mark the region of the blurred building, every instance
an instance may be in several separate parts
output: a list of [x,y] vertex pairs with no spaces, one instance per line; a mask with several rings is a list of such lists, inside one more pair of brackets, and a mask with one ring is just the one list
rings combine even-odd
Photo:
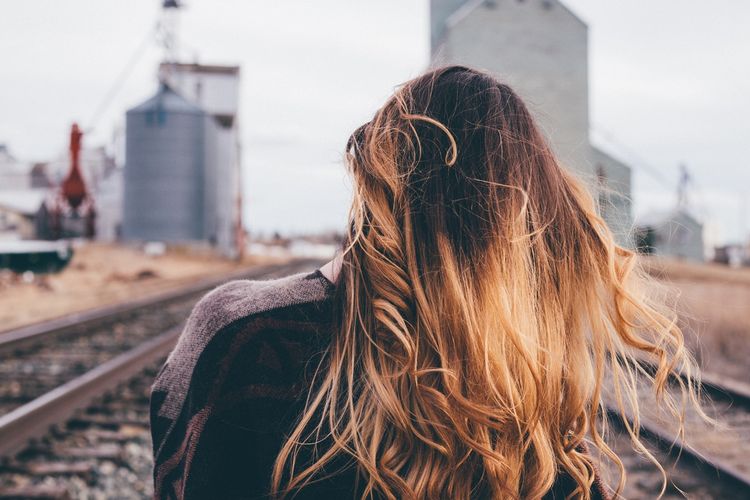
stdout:
[[723,264],[732,267],[750,266],[750,244],[744,243],[746,244],[728,244],[714,247],[713,252],[713,262]]
[[599,184],[608,193],[606,201],[614,202],[601,211],[617,234],[621,243],[630,244],[627,229],[632,224],[630,201],[630,167],[610,157],[606,152],[592,147],[589,138],[588,26],[562,3],[556,0],[431,0],[431,49],[433,65],[464,64],[491,72],[507,83],[524,98],[563,164],[575,172],[596,191]]
[[239,95],[239,68],[235,66],[216,66],[164,62],[159,68],[160,88],[153,97],[127,112],[126,157],[124,180],[122,237],[131,241],[162,241],[166,243],[209,244],[227,256],[237,256],[241,250],[241,220],[239,130],[237,115]]
[[35,239],[37,215],[48,194],[46,189],[25,188],[13,190],[7,189],[0,190],[0,240]]
[[[0,225],[0,232],[5,238],[26,239],[55,239],[61,237],[74,237],[92,233],[91,229],[86,229],[86,223],[65,211],[55,210],[59,203],[59,188],[71,169],[70,151],[65,152],[46,162],[29,163],[17,160],[9,152],[7,146],[0,145]],[[104,146],[81,148],[79,159],[79,170],[88,194],[95,203],[96,219],[95,235],[97,239],[112,240],[117,238],[122,217],[121,208],[121,169],[117,168],[113,157]],[[54,216],[54,211],[61,212]]]
[[36,221],[37,215],[47,196],[50,185],[45,164],[36,164],[20,161],[13,156],[5,144],[0,144],[0,240],[32,239],[36,237]]
[[646,214],[637,220],[635,233],[637,249],[643,253],[680,258],[697,261],[704,261],[705,257],[703,234],[703,227],[699,220],[684,209],[679,207],[669,211],[657,211]]
[[637,249],[641,252],[665,256],[698,261],[704,261],[707,253],[704,238],[703,224],[694,214],[689,195],[692,179],[686,165],[680,165],[680,178],[676,192],[676,201],[674,208],[667,210],[653,211],[639,217],[636,222],[635,237]]
[[31,172],[32,166],[25,162],[20,161],[11,154],[6,144],[0,144],[0,190],[4,191],[7,190],[28,189],[32,187],[32,177]]
[[95,223],[96,229],[96,239],[102,241],[112,242],[120,239],[122,232],[123,208],[123,168],[118,167],[110,169],[103,178],[98,182],[94,195],[97,214]]
[[44,162],[37,162],[39,163],[34,163],[30,171],[30,180],[32,189],[52,188],[53,184],[48,171],[48,164]]
[[598,147],[592,146],[591,152],[593,164],[598,181],[597,189],[601,214],[619,241],[631,241],[633,228],[631,190],[631,168]]

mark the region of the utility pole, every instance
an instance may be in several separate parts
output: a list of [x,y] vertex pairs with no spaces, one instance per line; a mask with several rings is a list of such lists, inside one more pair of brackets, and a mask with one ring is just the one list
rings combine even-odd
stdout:
[[693,181],[685,164],[680,164],[679,168],[680,172],[680,176],[677,189],[677,209],[687,209],[689,204],[688,195],[688,186]]
[[747,231],[747,223],[748,201],[748,196],[747,192],[738,191],[739,209],[739,225],[740,245],[745,245],[750,244],[750,236]]

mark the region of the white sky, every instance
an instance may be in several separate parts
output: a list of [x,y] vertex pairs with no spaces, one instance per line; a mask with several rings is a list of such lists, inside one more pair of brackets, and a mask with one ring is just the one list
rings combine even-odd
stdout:
[[[428,60],[428,0],[189,0],[179,29],[186,53],[204,63],[229,63],[242,65],[241,115],[247,225],[253,230],[307,231],[343,227],[349,198],[348,180],[339,159],[349,132],[366,120],[397,84],[422,72]],[[594,140],[634,166],[636,213],[673,204],[678,163],[686,162],[695,178],[694,203],[706,219],[712,236],[719,241],[740,237],[742,198],[750,197],[750,126],[750,2],[731,0],[631,0],[627,2],[592,0],[566,0],[566,4],[589,24],[591,120]],[[22,1],[0,0],[0,139],[22,160],[45,160],[64,152],[71,121],[90,126],[94,112],[156,20],[159,0],[30,0]],[[155,70],[161,54],[154,44],[144,54],[86,141],[89,146],[107,142],[128,108],[146,99],[155,89]],[[667,183],[646,172],[654,168]],[[750,219],[750,208],[745,204],[745,219]]]

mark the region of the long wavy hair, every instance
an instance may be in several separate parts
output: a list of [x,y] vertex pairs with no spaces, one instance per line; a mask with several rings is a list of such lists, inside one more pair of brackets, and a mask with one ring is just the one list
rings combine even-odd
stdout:
[[[637,379],[649,381],[661,402],[680,420],[684,401],[665,390],[672,373],[694,374],[694,364],[686,349],[674,313],[638,266],[636,254],[615,242],[585,185],[559,164],[522,100],[510,87],[483,72],[455,65],[431,71],[399,87],[372,119],[354,132],[347,144],[346,159],[353,178],[354,193],[338,285],[337,328],[319,367],[303,413],[276,459],[271,491],[283,497],[328,474],[341,463],[354,463],[362,480],[363,496],[397,499],[446,498],[540,498],[562,473],[578,484],[574,496],[589,498],[596,471],[585,441],[618,464],[625,482],[623,464],[605,442],[604,395],[634,423],[627,427],[635,447],[648,454],[638,436]],[[696,384],[682,384],[682,395],[697,403]],[[657,368],[645,369],[646,360]]]

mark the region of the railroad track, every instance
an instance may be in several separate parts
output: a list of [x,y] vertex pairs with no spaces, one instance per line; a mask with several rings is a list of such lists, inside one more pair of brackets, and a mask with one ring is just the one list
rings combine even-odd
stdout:
[[[0,498],[146,498],[151,496],[151,452],[148,428],[148,394],[151,381],[161,363],[160,360],[117,388],[111,395],[97,401],[87,409],[78,411],[72,418],[9,462],[0,471]],[[717,479],[715,471],[709,466],[687,462],[684,457],[676,465],[673,454],[657,448],[653,452],[666,469],[672,482],[664,498],[712,499],[717,498],[745,498],[736,486]],[[654,499],[661,488],[661,475],[630,448],[627,436],[621,433],[615,436],[613,446],[628,467],[629,480],[623,498],[636,499]],[[677,488],[684,490],[684,496]]]
[[5,461],[0,469],[0,499],[42,499],[55,500],[72,499],[151,498],[153,494],[152,481],[152,456],[149,426],[149,396],[151,383],[164,359],[160,358],[125,382],[121,383],[105,395],[96,398],[88,408],[78,410],[65,423],[59,424],[20,453]]
[[[181,324],[198,296],[219,283],[215,280],[147,300],[139,300],[125,305],[81,315],[78,323],[69,319],[47,322],[48,333],[39,325],[21,332],[11,332],[12,341],[0,342],[0,372],[10,359],[22,358],[31,363],[34,353],[45,356],[39,367],[16,364],[7,370],[21,380],[20,373],[27,373],[20,390],[37,387],[36,397],[30,401],[5,404],[3,388],[4,374],[0,373],[0,408],[11,408],[0,415],[0,498],[68,498],[149,497],[151,484],[151,463],[148,427],[148,393],[152,379],[181,329]],[[687,443],[674,442],[669,427],[645,410],[642,423],[645,437],[659,446],[654,451],[661,464],[667,464],[669,478],[691,498],[750,498],[750,484],[746,479],[750,440],[750,392],[741,384],[712,377],[704,377],[704,390],[711,398],[718,420],[729,424],[729,429],[699,429],[694,421],[688,421]],[[659,473],[630,449],[626,437],[616,436],[615,449],[625,462],[631,480],[625,498],[654,498],[662,485]],[[267,278],[313,269],[320,261],[299,261],[287,265],[258,268],[251,272],[221,280],[240,278]],[[69,373],[64,385],[44,389],[45,380],[35,384],[28,382],[36,374],[46,375],[47,379],[57,378],[68,361],[81,372],[76,375]],[[86,345],[101,346],[104,353],[93,357],[93,367],[84,362]],[[107,350],[113,339],[115,344],[125,342],[126,348]],[[683,496],[673,487],[667,490],[667,498]],[[68,350],[60,354],[60,342],[64,340]],[[680,462],[673,464],[676,454],[681,454]],[[649,408],[648,401],[644,399],[643,406]]]
[[[659,414],[651,393],[646,390],[639,392],[641,415],[641,435],[655,446],[660,463],[669,464],[676,474],[670,487],[685,490],[707,487],[699,481],[695,481],[695,475],[703,475],[719,492],[705,496],[701,494],[695,498],[750,498],[750,387],[743,383],[704,373],[701,384],[705,399],[704,406],[710,416],[716,419],[718,425],[713,426],[706,423],[691,411],[687,411],[684,437],[678,437],[674,425],[663,415]],[[609,419],[622,430],[622,422],[618,411],[609,406]],[[634,468],[650,468],[642,459]],[[621,441],[619,448],[624,448],[625,434],[616,438]],[[685,468],[691,468],[692,472],[686,473]],[[657,488],[652,494],[659,493]]]
[[146,299],[138,299],[129,303],[80,314],[0,335],[0,457],[11,456],[24,447],[29,440],[43,434],[50,425],[64,421],[78,408],[86,405],[91,399],[141,371],[144,367],[165,356],[173,345],[189,312],[196,300],[208,290],[227,280],[242,278],[270,278],[313,269],[322,263],[318,260],[305,259],[283,264],[263,266],[211,280],[204,280],[188,287]]

